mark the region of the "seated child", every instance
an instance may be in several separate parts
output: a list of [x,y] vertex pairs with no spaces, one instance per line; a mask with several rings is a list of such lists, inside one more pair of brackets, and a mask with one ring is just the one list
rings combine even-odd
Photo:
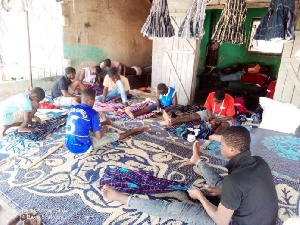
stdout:
[[35,87],[29,94],[24,93],[16,95],[10,97],[0,104],[0,136],[4,136],[7,129],[14,126],[20,126],[18,129],[19,132],[30,132],[34,129],[27,126],[32,123],[32,119],[35,119],[36,122],[39,122],[40,120],[35,114],[39,106],[39,102],[44,99],[45,93],[43,89],[39,87]]
[[167,113],[171,113],[177,106],[177,95],[175,89],[172,87],[167,87],[164,83],[160,83],[157,87],[158,94],[159,94],[156,101],[156,104],[151,105],[146,108],[143,109],[135,112],[130,111],[130,109],[126,107],[125,111],[128,116],[133,119],[138,116],[149,113],[155,110],[162,111],[162,109]]
[[170,126],[181,123],[186,123],[192,121],[200,120],[207,121],[211,124],[211,127],[215,130],[214,134],[221,134],[224,130],[233,125],[233,116],[235,115],[234,100],[230,95],[225,93],[223,90],[218,90],[215,92],[211,92],[208,96],[204,105],[206,110],[199,111],[190,115],[176,118],[171,118],[167,113],[163,112],[164,121],[160,122],[160,125],[165,126]]
[[101,64],[100,62],[101,74],[102,75],[104,76],[108,74],[109,69],[111,69],[115,68],[118,73],[121,74],[122,66],[122,64],[116,61],[113,61],[109,59],[105,59]]
[[126,77],[119,74],[118,73],[115,68],[113,68],[108,70],[108,75],[105,76],[103,83],[104,88],[103,91],[103,95],[101,96],[97,96],[96,100],[101,102],[104,103],[108,101],[112,101],[114,102],[120,99],[122,99],[122,103],[126,106],[128,106],[128,102],[127,95],[129,95],[130,86],[129,83],[128,79]]
[[76,96],[80,93],[85,89],[85,86],[81,80],[74,80],[76,75],[76,71],[75,68],[71,67],[67,67],[65,70],[65,75],[57,79],[53,85],[51,95],[54,101],[54,104],[62,106],[68,106],[80,104],[81,100],[80,96]]
[[[94,104],[95,100],[95,91],[92,89],[85,89],[81,95],[82,100],[82,104],[74,106],[70,109],[67,120],[66,126],[65,143],[68,149],[73,153],[77,154],[81,153],[85,153],[93,149],[98,149],[109,143],[124,139],[129,136],[135,133],[140,132],[149,131],[149,126],[136,127],[128,131],[119,134],[117,133],[107,133],[107,127],[100,123],[99,114],[92,108]],[[111,124],[111,120],[107,119],[106,124]],[[89,133],[91,128],[93,133]]]
[[99,66],[95,66],[91,68],[86,67],[81,70],[81,75],[80,73],[79,80],[81,80],[85,85],[92,86],[96,86],[100,85],[100,78],[101,68]]

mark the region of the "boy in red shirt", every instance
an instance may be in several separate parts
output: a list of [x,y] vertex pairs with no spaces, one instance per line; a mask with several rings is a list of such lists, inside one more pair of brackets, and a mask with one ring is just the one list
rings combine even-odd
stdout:
[[221,134],[224,130],[232,125],[233,121],[233,116],[235,115],[234,100],[229,94],[225,94],[224,90],[218,90],[218,91],[210,93],[207,98],[204,106],[207,110],[199,111],[189,116],[176,118],[171,118],[167,113],[163,112],[164,121],[160,122],[160,125],[170,126],[175,124],[193,121],[198,120],[209,121],[213,129],[215,129],[215,134]]

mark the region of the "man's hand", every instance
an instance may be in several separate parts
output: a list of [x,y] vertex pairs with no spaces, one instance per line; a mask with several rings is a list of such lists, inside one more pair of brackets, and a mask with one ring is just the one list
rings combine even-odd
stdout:
[[206,184],[202,186],[201,189],[202,190],[204,190],[207,194],[209,196],[221,196],[222,190],[221,188],[218,188],[210,186]]
[[210,122],[210,123],[212,126],[213,127],[217,126],[216,125],[216,121],[217,123],[216,119],[212,119]]
[[34,129],[35,128],[23,127],[19,127],[18,130],[20,132],[28,132],[29,133],[33,131]]
[[213,119],[213,117],[211,116],[209,116],[208,120],[210,123]]
[[34,122],[41,123],[41,119],[39,117],[35,116],[32,118],[36,121]]
[[102,103],[106,103],[106,99],[102,98],[102,102],[101,100]]
[[81,97],[79,96],[75,96],[74,98],[73,96],[73,100],[74,100],[79,103],[81,102]]
[[116,100],[114,99],[111,100],[112,103],[116,103]]
[[108,126],[104,125],[102,130],[103,130],[104,133],[108,131]]
[[199,199],[202,194],[199,188],[198,188],[194,186],[193,187],[193,188],[189,190],[187,190],[187,191],[189,195],[192,199],[196,199],[199,200]]

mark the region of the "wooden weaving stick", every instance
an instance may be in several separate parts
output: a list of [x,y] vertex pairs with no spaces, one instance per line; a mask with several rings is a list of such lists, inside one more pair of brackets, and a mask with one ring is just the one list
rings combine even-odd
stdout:
[[56,141],[62,141],[62,143],[58,144],[59,145],[53,147],[45,154],[33,163],[28,167],[28,171],[30,169],[46,158],[50,155],[52,154],[65,144],[64,142],[64,138]]

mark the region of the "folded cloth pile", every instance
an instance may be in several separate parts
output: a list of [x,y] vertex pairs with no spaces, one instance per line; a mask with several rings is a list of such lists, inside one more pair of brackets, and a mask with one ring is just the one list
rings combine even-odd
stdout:
[[47,102],[43,102],[39,104],[39,108],[37,109],[60,109],[60,106],[52,104],[52,103]]

